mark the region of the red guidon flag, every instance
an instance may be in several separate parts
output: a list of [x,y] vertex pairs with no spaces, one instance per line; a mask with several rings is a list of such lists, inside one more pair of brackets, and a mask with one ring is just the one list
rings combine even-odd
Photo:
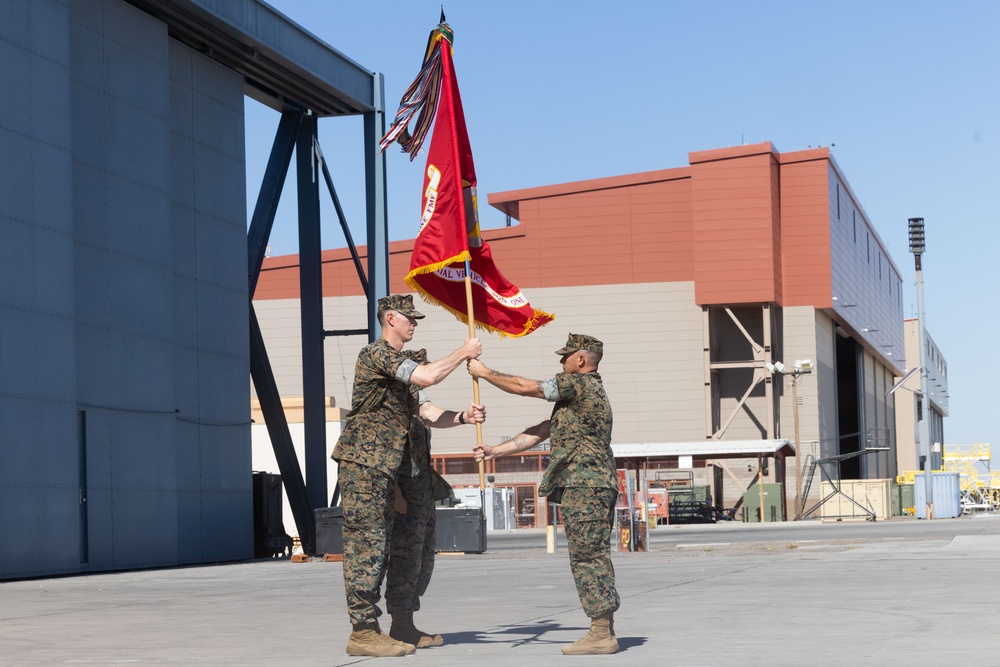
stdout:
[[[443,20],[431,34],[421,73],[405,93],[393,124],[380,143],[380,152],[395,140],[414,159],[434,118],[434,127],[425,169],[420,229],[414,244],[410,266],[405,282],[426,300],[444,307],[462,321],[468,322],[465,284],[466,266],[470,267],[473,296],[473,320],[477,327],[512,337],[524,336],[553,320],[555,316],[532,308],[520,290],[497,269],[488,245],[481,237],[478,216],[475,169],[452,58],[453,32]],[[413,135],[408,134],[407,125],[419,108],[420,112]]]

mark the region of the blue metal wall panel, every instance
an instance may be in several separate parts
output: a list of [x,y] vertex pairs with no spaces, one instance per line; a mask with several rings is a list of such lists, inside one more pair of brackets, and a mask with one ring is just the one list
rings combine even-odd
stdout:
[[[239,248],[246,249],[246,222],[236,226],[216,216],[199,212],[196,218],[197,234],[188,250],[198,258],[198,273],[201,279],[211,283],[228,292],[228,298],[233,299],[235,293],[243,293],[247,291],[246,258],[237,258],[234,249]],[[240,240],[234,238],[236,232],[241,232],[244,238]]]
[[166,7],[191,11],[216,32],[273,45],[282,62],[265,74],[306,83],[335,110],[364,111],[371,107],[371,75],[255,0],[238,3],[27,0],[5,4],[0,30],[0,56],[5,65],[5,82],[20,103],[0,106],[0,224],[14,249],[0,271],[0,488],[0,578],[250,557],[253,551],[249,431],[249,347],[242,72],[169,39]]
[[[110,251],[126,255],[132,259],[144,261],[152,266],[141,270],[156,272],[163,270],[172,271],[172,259],[166,250],[171,247],[170,196],[159,188],[169,187],[167,177],[160,180],[159,186],[142,184],[127,176],[108,174],[105,181],[105,199],[104,212],[106,228],[106,246]],[[166,128],[154,126],[145,128],[149,131],[164,132]]]
[[181,415],[177,424],[183,435],[185,456],[179,456],[178,542],[181,561],[241,559],[253,554],[251,469],[249,439],[249,343],[246,268],[246,232],[243,94],[243,78],[213,61],[178,44],[171,43],[171,89],[188,103],[187,112],[171,117],[171,153],[184,155],[171,164],[173,208],[180,223],[174,226],[174,247],[185,254],[175,275],[175,310],[177,355],[184,373],[177,378],[176,401]]
[[69,74],[68,9],[58,2],[38,1],[5,4],[4,20],[0,22],[0,53],[4,69],[4,86],[9,103],[0,105],[0,220],[6,251],[0,282],[0,536],[0,576],[40,570],[35,545],[45,544],[46,568],[56,572],[72,571],[79,563],[77,456],[72,274],[64,268],[72,266],[72,220],[66,203],[71,193],[70,122],[60,111],[70,106]]
[[[180,562],[191,563],[204,560],[204,552],[201,539],[204,524],[202,508],[203,502],[201,485],[199,479],[200,467],[200,451],[201,445],[198,425],[189,421],[178,420],[175,425],[176,444],[174,452],[177,478],[178,477],[176,541],[178,545],[177,557]],[[193,365],[183,369],[178,368],[177,377],[188,377],[188,372],[195,372]],[[178,405],[183,414],[191,414],[195,406]]]
[[[54,403],[53,410],[74,406],[76,378],[73,371],[74,327],[71,319],[63,315],[29,310],[13,309],[0,317],[4,321],[3,330],[12,334],[2,340],[5,365],[0,371],[0,386],[6,395],[40,400],[39,409],[44,410],[46,400]],[[60,446],[75,446],[75,435],[69,434],[68,443],[59,442]],[[52,456],[59,456],[59,451],[53,451]],[[39,441],[31,440],[32,445]]]
[[253,556],[249,426],[249,357],[242,76],[168,39],[166,25],[124,2],[69,3],[36,0],[11,4],[0,27],[0,48],[11,86],[22,103],[0,107],[0,223],[15,251],[0,269],[0,481],[0,578],[243,558]]
[[65,0],[30,0],[29,2],[7,3],[9,5],[22,5],[16,9],[24,13],[16,18],[25,21],[28,30],[17,33],[17,20],[11,35],[17,43],[48,60],[66,66],[69,62],[69,27],[66,17]]

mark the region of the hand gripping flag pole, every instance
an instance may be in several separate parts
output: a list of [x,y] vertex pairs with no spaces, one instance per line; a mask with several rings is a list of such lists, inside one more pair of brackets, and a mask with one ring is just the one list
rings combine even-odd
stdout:
[[[478,215],[475,168],[452,57],[454,35],[442,14],[440,24],[431,32],[420,73],[404,94],[394,122],[379,144],[380,152],[396,141],[413,160],[421,149],[433,121],[434,126],[424,174],[420,228],[413,247],[409,272],[404,281],[426,301],[441,306],[469,325],[469,337],[475,337],[475,327],[509,337],[521,337],[552,321],[555,316],[533,308],[517,287],[505,278],[495,265],[489,246],[481,236]],[[484,465],[479,462],[480,490],[485,491]],[[479,403],[479,382],[473,379],[474,402]],[[416,114],[417,119],[412,136],[406,128]],[[482,443],[482,424],[477,424],[477,443]]]

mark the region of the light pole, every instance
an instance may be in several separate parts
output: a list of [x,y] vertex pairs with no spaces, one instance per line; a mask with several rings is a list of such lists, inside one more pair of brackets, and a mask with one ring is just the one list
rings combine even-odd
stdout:
[[799,377],[804,374],[812,373],[812,360],[798,360],[794,363],[792,372],[788,374],[791,380],[793,391],[793,415],[796,458],[796,504],[794,516],[794,520],[801,520],[804,501],[802,497],[802,464],[803,458],[800,448],[800,424],[797,385]]
[[924,218],[910,218],[908,222],[909,244],[910,251],[914,256],[916,273],[918,333],[921,396],[920,400],[921,412],[919,423],[920,450],[925,454],[924,463],[926,519],[933,520],[932,477],[933,473],[932,454],[929,433],[929,406],[925,316],[923,302],[922,257],[925,247]]
[[800,449],[800,425],[798,403],[797,383],[800,376],[812,372],[813,366],[811,359],[795,361],[791,370],[779,362],[764,364],[768,371],[789,377],[793,391],[793,415],[796,461],[796,490],[794,514],[794,520],[800,520],[803,505],[802,492],[802,462],[803,458]]

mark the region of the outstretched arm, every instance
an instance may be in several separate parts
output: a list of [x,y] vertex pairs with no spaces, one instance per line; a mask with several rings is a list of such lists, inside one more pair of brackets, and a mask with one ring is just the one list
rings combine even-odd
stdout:
[[541,382],[503,373],[490,369],[477,359],[471,359],[467,364],[468,372],[474,377],[484,380],[508,393],[523,396],[539,398],[545,398]]
[[550,419],[527,429],[522,433],[496,446],[491,446],[483,444],[477,444],[473,449],[477,461],[489,460],[522,452],[534,447],[548,438],[550,434]]
[[477,338],[470,338],[460,347],[444,358],[425,364],[418,365],[411,373],[409,382],[424,388],[432,386],[442,381],[464,361],[474,359],[482,353],[482,342]]

